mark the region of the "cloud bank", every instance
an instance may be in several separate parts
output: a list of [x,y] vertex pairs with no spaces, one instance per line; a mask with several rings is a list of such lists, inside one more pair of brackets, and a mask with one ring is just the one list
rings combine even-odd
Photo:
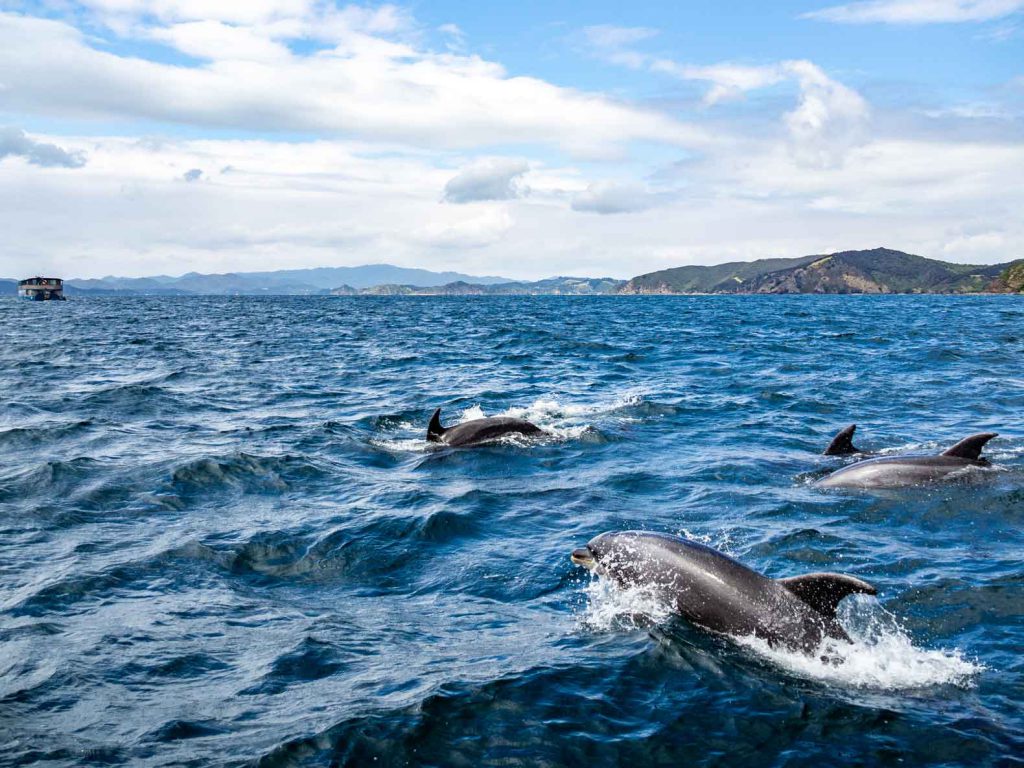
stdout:
[[[425,28],[405,9],[344,7],[314,0],[231,0],[213,5],[192,0],[88,0],[84,8],[62,18],[0,12],[0,111],[21,128],[0,129],[0,229],[5,236],[0,275],[45,272],[74,276],[228,271],[382,262],[531,279],[558,273],[624,276],[671,266],[885,245],[952,260],[1005,261],[1024,255],[1024,147],[1019,140],[1021,81],[1003,82],[965,102],[909,106],[872,101],[870,82],[855,70],[835,70],[807,58],[690,60],[680,51],[665,51],[666,36],[649,27],[592,26],[561,41],[573,56],[585,44],[593,71],[608,63],[647,100],[631,101],[619,91],[588,90],[522,76],[468,49],[472,39],[453,23]],[[843,8],[882,7],[897,3],[853,3]]]
[[[463,148],[487,144],[541,143],[587,157],[614,154],[631,141],[645,141],[680,146],[700,136],[697,130],[668,115],[618,102],[605,96],[557,86],[535,78],[509,76],[501,66],[475,56],[430,52],[391,36],[367,31],[390,26],[374,15],[355,24],[343,12],[340,21],[332,16],[319,28],[302,19],[248,26],[230,26],[217,19],[131,27],[133,34],[160,41],[183,53],[203,60],[196,66],[173,64],[105,52],[69,23],[0,12],[0,69],[4,78],[3,100],[7,108],[56,117],[146,120],[207,128],[365,138],[435,148]],[[221,16],[272,19],[283,3],[257,3],[254,10],[227,4]],[[158,19],[175,18],[193,5],[183,2],[145,4]],[[318,41],[315,51],[295,54],[288,43]],[[122,3],[95,3],[99,7],[121,9]],[[132,11],[144,5],[127,1],[122,5]]]

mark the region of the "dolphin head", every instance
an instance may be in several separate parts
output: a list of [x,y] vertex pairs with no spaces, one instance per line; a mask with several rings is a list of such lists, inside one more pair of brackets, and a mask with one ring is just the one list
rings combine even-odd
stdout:
[[574,564],[580,565],[599,575],[609,575],[608,566],[613,564],[615,560],[616,543],[614,539],[614,534],[605,533],[593,538],[583,547],[575,549],[571,555],[571,559]]
[[588,546],[578,548],[574,549],[570,557],[573,563],[584,567],[590,570],[595,570],[597,565],[596,557]]
[[580,565],[601,575],[606,575],[606,566],[609,559],[609,534],[602,534],[595,537],[588,542],[586,547],[582,547],[572,550],[570,558],[575,564]]
[[645,557],[642,541],[637,540],[635,532],[603,533],[592,539],[586,546],[575,549],[571,555],[572,562],[585,568],[600,576],[605,576],[622,585],[629,585],[641,582]]

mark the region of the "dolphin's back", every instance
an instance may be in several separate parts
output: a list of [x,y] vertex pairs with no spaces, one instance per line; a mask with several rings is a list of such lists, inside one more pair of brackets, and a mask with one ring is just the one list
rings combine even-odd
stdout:
[[677,537],[641,532],[623,532],[598,536],[588,546],[604,558],[605,569],[614,579],[628,586],[645,585],[652,587],[661,599],[671,603],[683,617],[710,630],[738,636],[752,635],[800,649],[814,648],[824,635],[847,639],[833,614],[822,614],[780,582],[770,579],[710,547]]
[[470,421],[447,428],[444,432],[443,440],[447,445],[455,446],[486,442],[496,440],[506,435],[517,434],[528,436],[542,434],[542,430],[528,421],[509,417],[489,417]]
[[873,458],[839,469],[818,482],[821,487],[887,488],[927,484],[947,479],[955,473],[973,467],[983,467],[988,465],[982,461],[944,455],[934,456],[898,456]]

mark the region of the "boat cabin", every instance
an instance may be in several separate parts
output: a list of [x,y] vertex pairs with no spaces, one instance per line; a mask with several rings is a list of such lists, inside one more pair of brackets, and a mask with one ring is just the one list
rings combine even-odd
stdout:
[[63,292],[63,279],[38,276],[19,281],[18,286],[18,295],[25,299],[37,301],[52,300],[65,300]]

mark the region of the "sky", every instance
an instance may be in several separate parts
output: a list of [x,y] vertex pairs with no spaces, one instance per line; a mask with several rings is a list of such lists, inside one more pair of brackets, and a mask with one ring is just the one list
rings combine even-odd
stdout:
[[0,0],[0,276],[56,275],[68,278],[243,271],[382,263],[528,279],[562,275],[623,278],[663,268],[884,246],[957,263],[996,263],[1024,256],[1024,0],[780,0],[773,2],[569,2],[561,0],[474,3],[420,0],[409,4],[353,5],[322,0]]

